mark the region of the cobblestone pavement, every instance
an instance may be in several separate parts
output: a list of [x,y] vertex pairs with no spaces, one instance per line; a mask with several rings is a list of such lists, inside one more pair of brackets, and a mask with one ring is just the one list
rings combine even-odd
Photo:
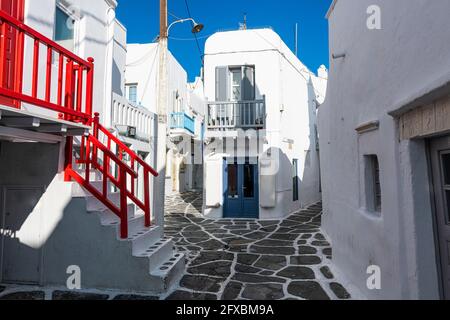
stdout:
[[193,192],[167,197],[166,210],[166,234],[174,238],[176,249],[187,254],[187,266],[179,286],[165,296],[161,297],[141,295],[124,292],[95,290],[69,291],[64,288],[12,285],[0,285],[0,300],[158,300],[163,298],[178,300],[202,300],[215,299],[230,300],[325,299],[351,299],[350,295],[346,290],[335,278],[331,270],[331,260],[332,250],[324,235],[320,233],[321,219],[321,207],[318,203],[283,220],[265,221],[229,219],[219,220],[204,219],[201,215],[202,203],[201,195]]
[[187,256],[187,267],[178,289],[168,296],[168,299],[204,299],[243,300],[312,299],[351,299],[350,295],[346,290],[335,278],[330,268],[332,251],[329,243],[320,231],[322,207],[320,203],[293,214],[283,220],[264,221],[232,219],[215,220],[205,219],[201,217],[202,201],[201,195],[194,192],[167,197],[166,206],[166,235],[174,238],[177,250],[185,252]]

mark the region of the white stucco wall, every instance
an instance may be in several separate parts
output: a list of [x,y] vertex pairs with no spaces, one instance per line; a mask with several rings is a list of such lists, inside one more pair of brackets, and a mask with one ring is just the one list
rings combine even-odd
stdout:
[[[147,44],[127,44],[127,59],[125,79],[126,84],[137,84],[137,104],[141,105],[151,111],[157,113],[159,60],[159,50],[157,42]],[[204,113],[203,83],[200,79],[193,85],[188,84],[187,72],[169,51],[168,60],[168,71],[169,75],[168,88],[168,102],[167,111],[168,115],[173,112],[177,111],[184,112],[195,119],[195,133],[193,137],[196,141],[201,138],[201,125],[203,121]],[[193,169],[192,165],[188,165],[184,173],[179,174],[179,169],[173,171],[173,167],[180,168],[176,164],[181,162],[190,163],[186,157],[177,158],[172,150],[168,152],[166,169],[167,185],[166,192],[171,193],[174,188],[178,191],[190,190],[193,183],[193,179],[192,175]],[[175,98],[177,92],[181,105],[180,110],[175,110]],[[190,138],[184,130],[180,130],[185,139]],[[170,178],[174,179],[173,174],[177,175],[176,182],[169,180]],[[196,153],[201,156],[201,151]]]
[[[280,151],[279,169],[275,179],[276,206],[272,208],[260,208],[260,219],[270,219],[283,217],[302,207],[320,200],[318,156],[315,140],[315,99],[318,94],[310,82],[311,78],[317,79],[297,58],[277,34],[269,29],[256,29],[216,33],[207,40],[205,50],[205,66],[204,70],[205,86],[205,95],[209,102],[214,102],[216,86],[216,67],[250,65],[255,66],[255,73],[256,99],[262,99],[265,95],[267,118],[267,136],[268,144],[264,146],[264,150],[271,148]],[[211,161],[210,165],[206,165],[205,181],[206,185],[205,214],[215,217],[221,217],[223,213],[223,190],[222,175],[223,168],[222,159],[227,154],[206,154],[205,161]],[[292,164],[293,159],[299,159],[300,201],[293,202]],[[261,184],[260,195],[264,196],[266,186]],[[219,203],[221,207],[211,208]],[[290,148],[288,142],[293,143]]]
[[[127,51],[126,84],[138,84],[137,93],[137,103],[156,113],[157,111],[157,82],[159,70],[159,52],[157,43],[152,43],[148,44],[127,44]],[[169,51],[168,61],[169,83],[168,93],[169,101],[167,110],[169,114],[173,111],[174,99],[174,94],[177,90],[184,102],[184,106],[186,106],[187,96],[187,73]]]
[[[387,113],[416,98],[418,93],[431,91],[437,79],[449,79],[450,36],[448,14],[450,5],[447,1],[405,0],[337,0],[329,18],[330,40],[330,54],[346,54],[345,58],[331,59],[329,82],[326,100],[319,110],[319,127],[324,210],[324,229],[332,239],[334,262],[358,289],[370,298],[400,299],[439,298],[435,248],[434,244],[426,148],[425,141],[399,141],[398,122]],[[375,154],[379,157],[382,200],[381,217],[376,217],[365,208],[362,172],[363,168],[362,156]],[[368,7],[375,4],[381,8],[382,30],[369,30],[366,24]],[[369,290],[366,285],[367,278],[366,269],[374,264],[381,268],[381,290]],[[359,135],[355,130],[358,126],[371,121],[379,121],[379,129]]]

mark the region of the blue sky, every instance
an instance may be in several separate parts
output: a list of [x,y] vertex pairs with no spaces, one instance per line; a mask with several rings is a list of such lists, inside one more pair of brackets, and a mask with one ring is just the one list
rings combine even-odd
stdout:
[[[198,35],[200,48],[203,54],[204,44],[207,37],[217,31],[237,29],[243,20],[244,13],[247,13],[248,28],[271,26],[283,39],[292,50],[294,49],[294,24],[299,23],[299,57],[314,73],[320,65],[325,64],[328,68],[328,29],[325,15],[333,0],[187,0],[193,18],[205,25],[205,29]],[[119,19],[126,27],[128,31],[128,43],[141,43],[152,42],[159,33],[159,0],[119,0],[117,15]],[[177,25],[171,29],[169,44],[170,50],[187,71],[191,81],[198,75],[201,67],[201,60],[199,50],[191,32],[191,25],[187,23]],[[168,0],[169,21],[175,21],[175,17],[184,18],[188,16],[185,0]]]

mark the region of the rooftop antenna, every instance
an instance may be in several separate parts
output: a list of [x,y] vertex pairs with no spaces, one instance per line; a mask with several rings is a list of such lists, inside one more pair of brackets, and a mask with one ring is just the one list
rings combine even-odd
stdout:
[[298,23],[295,23],[295,56],[298,57]]
[[243,30],[247,30],[247,13],[244,13],[244,17]]

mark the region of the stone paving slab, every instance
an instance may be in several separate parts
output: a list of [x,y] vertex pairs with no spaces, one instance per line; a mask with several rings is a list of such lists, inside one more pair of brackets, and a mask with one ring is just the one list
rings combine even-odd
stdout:
[[206,219],[201,215],[203,201],[200,194],[186,193],[187,194],[167,196],[166,207],[166,234],[175,238],[176,249],[187,254],[187,267],[179,288],[170,295],[169,299],[217,299],[226,300],[255,299],[261,300],[298,299],[326,300],[331,299],[351,299],[350,294],[335,278],[330,269],[332,252],[330,244],[320,230],[322,210],[320,203],[295,213],[283,220],[263,221],[247,219],[222,219],[216,220]]
[[223,219],[217,220],[205,219],[201,214],[203,202],[201,195],[197,193],[187,193],[167,197],[165,229],[166,236],[174,237],[175,249],[186,254],[187,262],[184,274],[179,284],[164,296],[157,297],[152,295],[94,290],[84,292],[26,286],[0,285],[0,300],[157,300],[161,299],[176,300],[305,300],[352,299],[351,295],[338,281],[331,270],[332,249],[329,242],[320,230],[322,210],[320,203],[295,213],[283,220],[263,221],[247,219]]

